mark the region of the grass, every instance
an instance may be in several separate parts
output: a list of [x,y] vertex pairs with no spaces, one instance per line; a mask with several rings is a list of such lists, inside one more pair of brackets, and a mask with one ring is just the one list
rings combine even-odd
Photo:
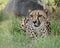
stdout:
[[52,36],[53,37],[49,37],[42,39],[37,39],[37,41],[35,43],[35,48],[60,48],[59,43],[60,45],[60,37]]
[[51,22],[52,34],[57,35],[57,36],[60,35],[60,20],[55,20],[57,21],[53,20]]
[[[29,37],[25,36],[22,30],[21,29],[19,22],[19,18],[17,18],[13,16],[12,16],[9,18],[4,12],[0,12],[4,14],[0,14],[1,18],[0,16],[0,48],[29,48],[29,46],[31,39]],[[52,27],[51,33],[53,34],[48,37],[41,39],[43,38],[39,38],[34,41],[34,45],[33,48],[60,48],[60,20],[57,20],[51,19],[51,29]]]
[[9,16],[6,14],[4,10],[1,10],[0,13],[0,22],[8,19]]

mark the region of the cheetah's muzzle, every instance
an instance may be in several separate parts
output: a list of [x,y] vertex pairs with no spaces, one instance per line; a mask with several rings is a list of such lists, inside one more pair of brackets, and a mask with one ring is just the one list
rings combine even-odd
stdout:
[[35,27],[39,27],[41,23],[39,22],[41,21],[33,21]]

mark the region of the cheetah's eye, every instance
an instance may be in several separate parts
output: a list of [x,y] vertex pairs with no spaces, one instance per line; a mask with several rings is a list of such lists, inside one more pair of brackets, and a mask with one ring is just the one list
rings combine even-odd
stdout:
[[41,17],[43,15],[38,15],[38,17]]
[[29,15],[32,17],[33,17],[33,15]]

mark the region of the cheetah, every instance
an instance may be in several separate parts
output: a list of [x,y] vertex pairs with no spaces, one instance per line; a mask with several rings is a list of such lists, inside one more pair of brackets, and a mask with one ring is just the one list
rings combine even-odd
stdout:
[[[30,36],[31,37],[35,37],[33,38],[38,37],[44,37],[51,33],[51,30],[50,23],[47,16],[46,12],[43,10],[32,10],[34,11],[30,12],[29,17],[25,18],[24,21],[21,22],[24,22],[24,27],[22,27],[26,29],[24,29],[26,33],[26,34]],[[26,21],[26,22],[25,23],[25,21]]]

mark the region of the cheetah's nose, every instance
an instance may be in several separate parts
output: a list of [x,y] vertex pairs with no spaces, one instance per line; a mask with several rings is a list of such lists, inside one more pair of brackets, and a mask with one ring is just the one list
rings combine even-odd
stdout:
[[37,21],[33,21],[34,25]]

